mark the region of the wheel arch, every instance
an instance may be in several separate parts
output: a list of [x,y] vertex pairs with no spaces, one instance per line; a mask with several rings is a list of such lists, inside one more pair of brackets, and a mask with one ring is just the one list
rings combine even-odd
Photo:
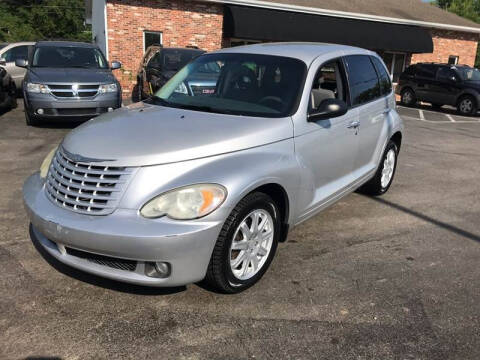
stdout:
[[402,138],[403,136],[401,132],[399,130],[392,135],[390,139],[395,143],[398,149],[399,150],[400,150],[402,142]]
[[269,182],[256,187],[246,195],[256,192],[261,192],[270,196],[274,200],[278,207],[280,211],[280,217],[281,221],[282,231],[280,242],[285,242],[288,234],[289,225],[290,207],[290,203],[287,191],[285,189],[282,185],[273,182]]

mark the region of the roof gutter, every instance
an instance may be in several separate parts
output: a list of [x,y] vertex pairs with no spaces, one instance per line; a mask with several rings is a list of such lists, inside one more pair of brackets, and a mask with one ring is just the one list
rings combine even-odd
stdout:
[[258,0],[202,0],[206,2],[227,4],[241,6],[246,6],[263,8],[275,10],[279,10],[312,14],[327,16],[347,18],[361,20],[391,23],[398,24],[419,26],[423,27],[457,31],[475,33],[480,34],[480,28],[471,27],[430,22],[404,19],[366,14],[340,11],[324,9],[319,8],[277,3]]

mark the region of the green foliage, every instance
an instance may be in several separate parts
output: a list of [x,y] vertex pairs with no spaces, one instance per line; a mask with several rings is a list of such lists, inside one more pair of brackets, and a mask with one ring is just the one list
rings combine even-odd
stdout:
[[4,0],[0,2],[0,41],[5,42],[10,42],[30,40],[40,40],[57,39],[91,41],[91,32],[84,24],[84,0]]
[[[471,20],[475,22],[480,23],[480,0],[436,0],[435,3],[438,6],[446,10]],[[478,45],[476,61],[475,66],[480,68],[480,42]]]

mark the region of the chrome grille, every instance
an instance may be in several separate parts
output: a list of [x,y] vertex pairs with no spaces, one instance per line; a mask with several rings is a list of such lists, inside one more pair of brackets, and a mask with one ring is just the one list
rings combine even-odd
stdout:
[[114,211],[135,168],[123,167],[101,166],[94,163],[80,162],[76,162],[70,159],[68,154],[60,148],[56,153],[53,159],[49,170],[45,187],[47,196],[51,201],[60,206],[79,213],[94,215],[106,215]]
[[48,87],[53,95],[57,97],[64,98],[75,98],[92,97],[98,94],[99,84],[91,84],[93,85],[86,84],[82,85],[72,84],[65,85],[49,84]]

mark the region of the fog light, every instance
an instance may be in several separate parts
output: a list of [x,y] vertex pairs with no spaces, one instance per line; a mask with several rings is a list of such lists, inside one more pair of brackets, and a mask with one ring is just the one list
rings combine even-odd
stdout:
[[42,108],[38,108],[40,109],[37,109],[37,113],[40,115],[44,114],[44,110]]
[[145,274],[150,277],[161,278],[166,278],[170,275],[171,271],[171,267],[169,263],[165,262],[148,262],[146,263],[145,264]]
[[108,109],[108,112],[113,112],[114,109],[112,107],[108,107],[107,111]]

